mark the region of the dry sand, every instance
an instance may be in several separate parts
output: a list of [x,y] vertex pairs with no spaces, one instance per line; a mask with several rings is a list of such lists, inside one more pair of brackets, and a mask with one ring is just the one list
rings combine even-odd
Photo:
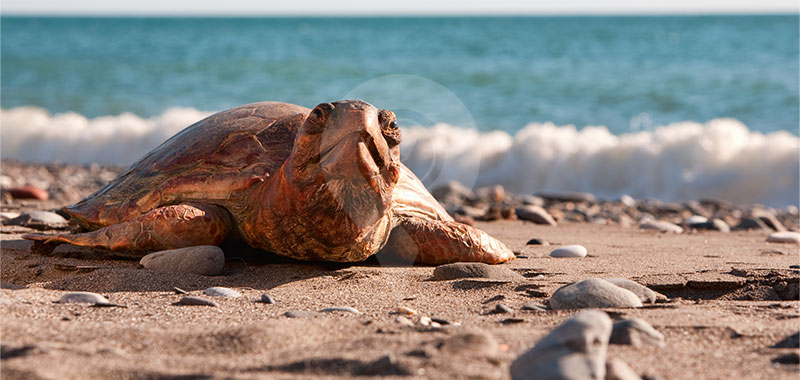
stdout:
[[[789,267],[799,263],[798,246],[765,243],[766,232],[703,232],[676,235],[612,226],[566,223],[553,228],[511,220],[476,224],[526,257],[504,265],[526,277],[523,282],[506,282],[471,280],[432,281],[433,267],[385,266],[378,259],[353,265],[295,262],[225,246],[228,258],[223,276],[182,275],[139,269],[135,260],[107,257],[101,252],[63,246],[50,256],[32,255],[29,242],[19,240],[23,227],[2,228],[2,311],[3,379],[174,378],[346,378],[359,375],[393,378],[507,379],[510,362],[576,311],[521,312],[520,307],[531,300],[543,303],[560,285],[592,277],[619,277],[635,280],[667,295],[672,300],[638,309],[606,309],[613,318],[640,317],[666,335],[665,348],[610,345],[609,357],[625,360],[636,372],[660,379],[798,378],[797,366],[772,363],[772,359],[798,350],[769,347],[800,328],[800,304],[797,300],[798,270]],[[242,292],[243,298],[216,300],[220,307],[172,305],[182,297],[171,289],[177,286],[196,296],[209,286],[226,286]],[[65,291],[94,291],[125,307],[90,307],[83,304],[53,304]],[[580,259],[548,258],[551,247],[524,245],[533,236],[559,244],[583,244],[590,256]],[[399,305],[415,309],[419,315],[445,319],[454,323],[440,328],[403,326],[392,313]],[[317,310],[331,306],[351,306],[364,314],[334,312],[311,318],[293,319],[281,315],[288,310]],[[499,344],[446,344],[448,339],[474,331],[488,332]],[[487,314],[499,301],[515,310],[509,314]],[[272,305],[255,302],[266,292],[277,301]]]

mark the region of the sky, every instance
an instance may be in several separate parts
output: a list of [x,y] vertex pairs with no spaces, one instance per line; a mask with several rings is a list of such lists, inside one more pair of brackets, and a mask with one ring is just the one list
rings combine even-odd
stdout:
[[452,0],[442,1],[420,0],[352,0],[348,1],[318,0],[267,1],[259,0],[228,0],[224,1],[190,0],[149,0],[127,1],[88,0],[3,0],[0,4],[0,14],[73,15],[378,15],[429,15],[452,14],[456,15],[479,14],[511,15],[528,14],[669,14],[728,13],[798,13],[798,0],[644,0],[610,0],[599,2],[595,0],[562,0],[555,2],[546,2],[511,0]]

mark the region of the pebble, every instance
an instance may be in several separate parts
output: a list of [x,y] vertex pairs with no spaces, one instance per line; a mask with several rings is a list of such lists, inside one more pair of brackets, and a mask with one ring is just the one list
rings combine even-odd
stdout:
[[427,326],[435,328],[439,328],[442,326],[438,322],[434,322],[431,318],[426,316],[421,316],[418,323],[424,326]]
[[434,280],[450,280],[464,278],[482,278],[507,281],[518,281],[526,279],[519,274],[511,270],[501,266],[495,266],[482,263],[465,263],[456,263],[441,265],[435,268],[433,272],[433,276]]
[[666,297],[650,289],[645,286],[630,280],[618,278],[604,278],[605,281],[612,283],[612,284],[630,291],[637,295],[643,304],[647,303],[652,304],[656,302],[660,298],[666,299]]
[[446,353],[451,354],[486,356],[494,356],[498,354],[499,350],[499,345],[495,338],[487,332],[479,330],[462,333],[442,340],[438,345],[439,350]]
[[212,276],[221,274],[225,261],[225,256],[223,252],[219,247],[211,245],[202,245],[176,249],[164,250],[151,253],[145,256],[138,263],[147,269]]
[[514,311],[507,306],[503,304],[497,304],[494,310],[493,309],[493,313],[498,314],[512,313]]
[[412,316],[417,314],[417,311],[411,308],[403,306],[398,306],[393,313],[397,314],[406,315]]
[[624,194],[620,197],[619,202],[626,206],[631,208],[636,206],[636,200],[632,197],[626,194]]
[[223,287],[212,287],[204,290],[203,293],[210,296],[214,296],[230,298],[236,298],[241,296],[242,294],[232,289],[227,288]]
[[443,318],[431,317],[431,321],[434,322],[438,323],[441,325],[449,325],[453,324],[450,320],[444,319]]
[[545,210],[541,206],[527,205],[525,206],[516,208],[515,211],[518,219],[532,222],[538,224],[555,226],[558,224],[553,217]]
[[457,181],[451,181],[443,185],[433,189],[431,193],[435,198],[447,207],[460,205],[465,200],[475,198],[473,191]]
[[606,358],[607,344],[612,328],[612,322],[606,313],[594,310],[580,312],[556,328],[543,338],[532,348],[515,359],[511,364],[510,371],[512,380],[531,379],[604,379],[606,367]]
[[313,318],[321,315],[320,313],[312,311],[302,310],[292,310],[285,312],[284,315],[289,318]]
[[705,222],[701,223],[697,223],[689,224],[688,226],[695,229],[702,230],[714,230],[726,233],[731,231],[730,227],[727,223],[720,219],[715,218],[710,221]]
[[548,246],[551,244],[547,241],[542,239],[536,238],[532,238],[526,242],[526,245],[537,245]]
[[33,186],[22,186],[20,187],[12,187],[7,190],[12,197],[16,199],[28,199],[45,200],[49,199],[49,195],[47,191]]
[[641,380],[641,377],[623,361],[615,358],[611,360],[606,363],[606,369],[605,380]]
[[759,219],[770,228],[778,232],[782,232],[786,230],[785,226],[770,212],[766,210],[762,209],[753,209],[750,216]]
[[52,212],[44,211],[31,211],[22,214],[15,218],[9,220],[4,223],[7,225],[17,225],[41,230],[48,229],[59,229],[66,228],[68,224],[68,221],[60,215]]
[[683,232],[683,228],[679,226],[669,222],[660,220],[645,220],[640,223],[639,228],[646,230],[657,230],[661,232],[667,233],[669,232],[678,234]]
[[187,294],[188,292],[182,289],[177,287],[173,287],[173,291],[177,294]]
[[85,303],[107,305],[113,305],[104,297],[96,293],[90,292],[71,292],[63,295],[56,303]]
[[684,219],[683,223],[687,225],[700,224],[708,222],[708,220],[706,217],[698,215],[693,215],[688,218]]
[[537,303],[532,301],[525,304],[521,307],[521,310],[527,310],[541,312],[546,312],[547,310],[544,306],[540,305]]
[[361,314],[361,312],[354,308],[344,306],[346,307],[327,307],[320,310],[318,311],[321,312],[347,312],[357,314]]
[[20,216],[20,214],[16,212],[0,212],[0,222],[4,222],[18,217]]
[[767,237],[767,242],[780,243],[796,244],[800,244],[800,233],[788,231],[782,232],[775,232],[771,234]]
[[262,294],[260,298],[260,302],[262,303],[269,304],[275,304],[275,302],[272,297],[267,294]]
[[556,290],[549,300],[549,307],[554,310],[561,309],[602,308],[620,308],[641,307],[642,303],[638,296],[629,290],[622,288],[602,279],[588,279],[566,285]]
[[189,296],[185,296],[180,299],[178,303],[179,305],[196,306],[208,306],[216,307],[220,306],[215,302],[201,297]]
[[553,250],[550,254],[551,257],[562,258],[582,258],[587,256],[587,249],[580,245],[566,245]]
[[613,325],[610,339],[610,343],[620,345],[631,345],[635,347],[651,346],[664,347],[664,335],[659,332],[644,320],[637,318],[631,318],[615,322]]
[[398,316],[395,320],[395,322],[407,327],[414,327],[414,323],[410,320],[407,318],[403,316]]

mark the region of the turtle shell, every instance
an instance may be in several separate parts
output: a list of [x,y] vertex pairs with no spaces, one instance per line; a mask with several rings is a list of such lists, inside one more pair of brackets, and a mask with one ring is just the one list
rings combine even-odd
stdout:
[[210,116],[184,129],[141,158],[126,171],[97,192],[78,203],[64,208],[82,227],[93,229],[129,220],[158,207],[193,201],[220,205],[235,214],[236,210],[244,206],[242,200],[253,185],[268,180],[291,154],[295,137],[310,111],[308,108],[280,102],[258,102],[230,109]]

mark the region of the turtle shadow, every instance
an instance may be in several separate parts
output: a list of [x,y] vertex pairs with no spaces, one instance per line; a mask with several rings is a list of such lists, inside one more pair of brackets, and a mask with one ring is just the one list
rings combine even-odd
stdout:
[[91,291],[101,293],[124,292],[172,292],[175,287],[188,291],[199,290],[214,286],[234,287],[267,290],[296,281],[301,281],[317,277],[342,274],[344,269],[361,267],[368,268],[399,265],[411,266],[403,261],[390,261],[373,256],[363,262],[345,263],[318,261],[302,261],[284,257],[236,242],[226,242],[221,247],[226,254],[226,262],[222,273],[216,277],[145,269],[138,265],[139,255],[128,255],[110,252],[103,249],[80,247],[63,244],[43,255],[32,252],[32,241],[20,240],[2,240],[2,271],[0,275],[1,282],[22,288],[35,283],[45,288],[69,291]]

